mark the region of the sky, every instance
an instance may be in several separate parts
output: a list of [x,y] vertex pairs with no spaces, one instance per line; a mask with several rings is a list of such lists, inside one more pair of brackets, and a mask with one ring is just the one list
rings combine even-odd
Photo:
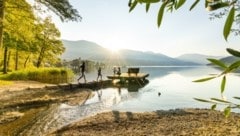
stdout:
[[74,8],[78,10],[83,19],[81,22],[62,22],[57,16],[53,16],[52,19],[61,33],[61,38],[63,39],[76,41],[77,40],[85,40],[94,42],[104,47],[114,49],[129,49],[141,51],[151,51],[157,53],[161,53],[171,57],[176,57],[188,53],[196,53],[208,55],[220,56],[227,55],[226,48],[240,49],[239,42],[240,44],[240,39],[232,34],[227,41],[225,41],[222,33],[224,25],[225,19],[218,19],[211,21],[209,19],[209,13],[204,7],[204,3],[199,3],[193,11],[188,11],[193,1],[189,1],[180,9],[172,13],[165,12],[162,23],[160,28],[157,27],[157,16],[159,8],[159,4],[152,5],[148,13],[145,12],[145,5],[139,5],[129,14],[128,0],[70,0],[70,2]]

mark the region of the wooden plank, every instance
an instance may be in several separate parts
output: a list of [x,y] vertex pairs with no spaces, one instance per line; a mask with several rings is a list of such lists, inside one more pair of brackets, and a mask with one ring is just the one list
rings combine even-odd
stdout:
[[112,79],[123,79],[121,78],[128,79],[143,79],[149,76],[149,74],[145,73],[139,73],[137,74],[133,73],[129,74],[127,73],[123,73],[120,75],[113,75],[107,76],[107,78]]

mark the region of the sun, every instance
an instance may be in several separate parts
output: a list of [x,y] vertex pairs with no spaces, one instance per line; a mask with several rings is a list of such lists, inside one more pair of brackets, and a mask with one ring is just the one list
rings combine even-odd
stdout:
[[119,48],[115,46],[108,47],[108,49],[113,53],[117,53],[119,50]]

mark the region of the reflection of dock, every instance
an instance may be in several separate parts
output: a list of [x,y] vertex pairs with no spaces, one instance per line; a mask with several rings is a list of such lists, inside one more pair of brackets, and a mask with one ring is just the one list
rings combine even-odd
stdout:
[[113,84],[113,87],[116,87],[120,89],[122,88],[126,88],[129,92],[136,92],[140,89],[146,86],[149,82],[150,81],[146,79],[146,80],[140,82],[137,80],[138,81],[128,82],[122,83],[120,82]]
[[131,74],[127,73],[123,73],[120,75],[113,75],[107,76],[107,78],[113,80],[118,79],[122,82],[131,81],[144,81],[147,79],[145,78],[149,76],[149,74],[144,73],[140,73],[134,74],[136,73],[129,73]]

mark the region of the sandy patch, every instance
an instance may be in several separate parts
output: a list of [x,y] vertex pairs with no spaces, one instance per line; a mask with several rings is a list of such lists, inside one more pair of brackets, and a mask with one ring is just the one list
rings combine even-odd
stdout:
[[7,84],[0,85],[0,94],[5,91],[19,91],[24,90],[30,88],[43,88],[47,85],[53,85],[51,84],[43,83],[35,81],[9,81],[9,83]]

